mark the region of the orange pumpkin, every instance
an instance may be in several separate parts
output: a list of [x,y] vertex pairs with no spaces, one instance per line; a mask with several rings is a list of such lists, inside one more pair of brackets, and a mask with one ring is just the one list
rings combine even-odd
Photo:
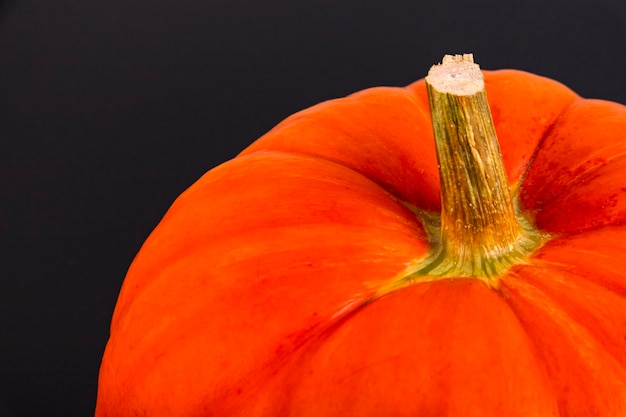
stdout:
[[497,286],[471,277],[445,277],[420,280],[379,294],[427,255],[431,247],[423,214],[441,211],[439,174],[425,81],[420,80],[404,88],[380,87],[322,103],[287,118],[232,160],[209,171],[177,199],[135,258],[121,290],[100,372],[96,416],[110,416],[626,416],[626,106],[582,98],[558,82],[516,70],[483,71],[486,89],[508,179],[521,211],[548,240],[497,276]]

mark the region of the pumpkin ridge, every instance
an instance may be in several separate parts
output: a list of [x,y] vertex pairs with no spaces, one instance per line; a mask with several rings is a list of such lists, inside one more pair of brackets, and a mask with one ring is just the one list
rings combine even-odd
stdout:
[[[626,226],[611,226],[575,233],[567,233],[556,236],[533,256],[533,263],[546,262],[570,272],[580,271],[575,274],[586,277],[592,282],[603,287],[612,292],[626,298],[626,280],[620,279],[623,275],[623,266],[610,262],[617,254],[621,254],[626,248],[626,244],[621,240],[616,241],[615,238],[626,231]],[[586,264],[579,261],[583,259],[594,259],[593,264]],[[594,242],[592,247],[585,243],[588,241]],[[596,237],[601,234],[601,238]]]
[[535,162],[536,158],[541,151],[547,140],[551,135],[562,117],[567,111],[575,103],[581,100],[587,100],[579,97],[561,109],[561,111],[553,118],[552,122],[543,132],[535,148],[522,173],[520,174],[519,179],[516,183],[515,192],[518,193],[523,189],[522,185],[526,180],[529,172]]
[[[515,195],[520,195],[523,191],[523,185],[527,178],[528,173],[535,162],[538,155],[546,141],[555,127],[556,121],[560,117],[560,113],[543,133],[536,146],[532,154],[520,175],[518,180],[515,185],[512,191]],[[521,205],[521,198],[519,198],[520,203]]]
[[[415,210],[410,207],[417,207],[415,206],[404,199],[398,192],[392,184],[382,182],[362,171],[338,159],[333,158],[329,158],[321,154],[318,155],[306,152],[290,150],[258,149],[245,154],[240,154],[234,158],[237,159],[260,154],[263,155],[270,155],[274,154],[278,155],[295,156],[312,159],[334,164],[345,168],[359,175],[375,184],[385,191],[394,201],[398,202],[408,208],[415,213]],[[432,210],[424,210],[417,208],[418,211],[429,212]],[[416,215],[416,221],[421,224],[421,220]]]
[[[540,291],[550,300],[552,305],[556,306],[567,315],[570,320],[585,329],[590,334],[592,339],[601,344],[604,348],[620,365],[626,376],[626,349],[611,347],[613,341],[609,337],[611,333],[601,326],[607,322],[590,313],[586,323],[583,316],[588,311],[583,309],[585,302],[581,305],[580,301],[575,301],[546,285],[544,280],[532,278],[532,282],[522,274],[516,274],[528,284]],[[614,297],[624,304],[624,314],[626,318],[626,296],[620,294],[601,284],[589,279],[586,275],[578,273],[565,265],[557,263],[543,262],[539,263],[531,263],[523,267],[523,271],[534,277],[531,271],[535,268],[556,273],[550,275],[550,280],[554,280],[553,275],[561,276],[561,281],[568,281],[566,276],[579,277],[583,285],[577,283],[573,284],[578,287],[582,286],[600,289],[608,297]],[[612,306],[614,302],[606,302]]]
[[277,155],[294,156],[316,160],[318,160],[344,167],[349,170],[360,175],[384,189],[396,199],[400,200],[392,190],[388,189],[386,185],[380,183],[375,179],[343,161],[333,158],[329,158],[321,154],[315,154],[307,152],[293,150],[265,149],[262,148],[257,150],[253,150],[248,153],[237,155],[235,159],[250,157],[248,156],[269,155]]
[[240,156],[260,150],[280,150],[318,156],[326,160],[340,163],[369,178],[401,198],[426,209],[438,209],[440,202],[438,190],[439,186],[434,143],[432,139],[432,131],[427,108],[422,108],[420,98],[411,90],[406,87],[375,87],[340,98],[307,108],[286,119],[241,152]]
[[285,410],[290,409],[294,391],[297,387],[297,383],[284,383],[298,376],[289,369],[291,364],[303,361],[311,349],[316,350],[336,331],[347,321],[359,311],[372,302],[370,296],[362,299],[357,299],[351,304],[340,309],[328,323],[321,325],[317,323],[304,337],[300,336],[294,345],[278,359],[274,357],[266,358],[237,381],[233,381],[231,385],[223,389],[216,397],[223,397],[223,400],[232,400],[232,392],[237,391],[245,391],[249,389],[258,389],[258,384],[263,385],[265,389],[272,390],[273,384],[278,384],[280,388],[279,399],[275,398],[275,393],[265,393],[261,388],[261,396],[268,395],[270,399],[269,406],[263,408],[263,415],[286,415]]
[[[550,375],[549,379],[559,403],[560,415],[621,415],[626,409],[626,370],[614,356],[606,350],[587,328],[574,319],[542,289],[524,279],[523,275],[517,273],[502,282],[502,294],[527,334],[529,339],[536,348],[537,359]],[[598,385],[591,391],[584,388],[590,383]],[[586,409],[582,414],[572,413],[571,408],[580,412]],[[563,334],[555,334],[551,331],[557,330]],[[588,363],[592,360],[602,364]],[[586,404],[582,409],[579,404]],[[608,376],[606,370],[612,371]],[[600,370],[605,370],[600,376]]]
[[[618,162],[622,159],[626,159],[626,148],[625,150],[610,157],[605,159],[601,165],[594,166],[578,175],[565,185],[558,190],[558,192],[551,194],[550,199],[542,199],[542,207],[548,206],[553,202],[559,200],[563,195],[571,192],[571,189],[575,188],[587,182],[588,179],[594,179],[594,175],[600,170],[607,167],[612,162]],[[612,223],[597,224],[596,227],[602,227],[613,224]],[[620,220],[616,220],[616,222],[620,222]],[[588,229],[578,231],[581,232]]]
[[[351,367],[349,374],[340,371],[336,373],[331,370],[325,371],[311,364],[312,359],[316,365],[320,363],[319,358],[325,358],[329,353],[333,354],[335,350],[326,350],[326,345],[336,339],[337,333],[348,333],[355,332],[355,329],[350,329],[350,324],[354,318],[366,323],[368,319],[372,319],[379,314],[370,317],[371,312],[364,310],[372,308],[379,312],[381,307],[384,303],[392,302],[400,297],[406,301],[400,304],[407,306],[411,306],[411,300],[415,301],[420,299],[419,296],[416,300],[416,294],[420,294],[425,298],[427,298],[426,294],[432,295],[431,299],[439,301],[434,301],[435,305],[448,304],[453,311],[457,304],[449,302],[439,289],[449,284],[440,282],[426,283],[393,293],[378,297],[369,302],[364,303],[352,312],[350,317],[346,317],[346,328],[343,323],[339,323],[325,333],[323,338],[319,338],[306,348],[298,358],[297,366],[293,368],[297,371],[291,373],[291,377],[285,381],[281,386],[289,387],[290,393],[295,390],[299,390],[299,395],[303,392],[300,387],[303,379],[306,380],[309,375],[305,372],[309,369],[320,371],[319,373],[326,376],[330,376],[333,380],[333,384],[339,384],[346,379],[351,380],[363,381],[364,384],[376,386],[381,384],[375,381],[367,382],[368,378],[371,378],[371,372],[377,372],[379,365],[385,366],[385,364],[398,362],[399,363],[405,362],[401,354],[392,355],[374,348],[372,355],[368,355],[369,360],[365,362],[357,361],[356,367]],[[446,384],[430,385],[426,387],[422,384],[411,386],[407,391],[414,395],[413,402],[418,402],[432,407],[432,415],[463,415],[455,412],[451,414],[445,412],[452,413],[447,407],[445,398],[449,395],[457,397],[463,397],[463,387],[457,384],[451,385]],[[473,294],[477,288],[481,292],[492,294],[492,292],[483,282],[454,279],[448,279],[450,285],[459,288],[463,288],[462,293],[468,292]],[[472,354],[465,356],[466,361],[461,357],[452,356],[450,360],[461,359],[453,365],[445,360],[437,363],[436,368],[447,369],[451,366],[456,368],[461,376],[472,364]],[[377,411],[390,413],[388,415],[397,415],[389,412],[392,410],[398,412],[401,408],[385,408],[385,398],[380,398],[375,394],[370,398],[362,398],[356,401],[365,404],[369,403],[373,406],[384,407]],[[433,315],[437,318],[429,317],[425,320],[429,323],[438,322],[444,314],[436,309],[432,309]],[[519,321],[506,302],[500,300],[499,304],[510,313],[507,314],[517,323]],[[393,345],[397,344],[394,342],[396,333],[393,332],[385,336],[391,336],[390,340],[381,333],[382,339]],[[433,348],[426,340],[424,345],[417,339],[414,343],[427,351]],[[420,313],[414,318],[418,321],[424,315],[429,316],[428,312],[421,306]],[[346,340],[344,336],[339,336],[340,343],[335,345],[341,349],[347,341],[348,345],[350,340]],[[428,393],[428,389],[434,389],[433,396],[443,401],[434,400],[435,405],[428,398],[432,396]],[[463,323],[462,313],[457,319],[457,326],[467,328]],[[414,372],[421,373],[419,363],[420,362],[408,361],[413,362],[411,366],[416,366]],[[528,346],[527,334],[519,333],[519,339],[523,339]],[[501,300],[501,296],[498,294],[489,295],[489,299]],[[385,328],[384,322],[392,319],[393,315],[387,319],[377,324],[382,327],[381,330]],[[386,415],[374,412],[364,413],[355,415]],[[351,415],[344,410],[344,413],[330,413],[327,415]],[[357,393],[350,393],[348,398],[359,398]],[[512,363],[518,358],[514,355],[507,355],[511,358]],[[431,325],[423,326],[419,324],[417,326],[424,330]],[[495,397],[495,403],[499,403],[503,398]],[[412,373],[410,369],[403,368],[403,372]],[[543,378],[537,381],[542,384],[547,380]],[[491,318],[497,322],[499,316],[494,316]],[[334,410],[326,404],[323,404],[327,407],[325,410]],[[510,415],[525,415],[522,413],[513,413]],[[358,409],[362,410],[367,409],[361,405]],[[520,355],[518,350],[519,357],[525,357],[526,353]],[[474,308],[474,311],[481,311],[481,308]],[[448,339],[449,342],[454,345],[453,339]],[[395,378],[388,382],[393,385]],[[533,377],[539,376],[532,371]],[[398,311],[394,311],[394,314],[402,314]],[[302,415],[314,415],[311,413],[305,413]],[[550,413],[545,415],[553,416],[556,414]],[[455,382],[462,381],[462,376]],[[367,352],[366,345],[362,351]],[[358,316],[363,312],[366,316]],[[428,383],[436,383],[429,379]],[[524,379],[529,380],[527,374]],[[528,396],[533,399],[532,393]],[[293,395],[286,394],[288,398]],[[473,415],[480,415],[480,413],[474,413]],[[337,355],[342,355],[341,350]],[[537,367],[542,367],[538,362]],[[378,304],[384,300],[383,304]],[[537,363],[532,360],[532,364]],[[412,410],[416,407],[408,408]],[[423,408],[421,412],[426,412]],[[539,414],[530,414],[534,416]],[[403,313],[402,316],[407,317]],[[456,346],[461,346],[461,343]],[[532,370],[535,367],[531,366]],[[458,411],[458,406],[455,410]],[[487,415],[494,415],[490,413]]]
[[[626,212],[624,196],[626,189],[623,185],[621,171],[625,165],[623,157],[624,149],[623,132],[626,127],[626,106],[595,99],[580,99],[570,104],[552,129],[549,142],[545,140],[525,176],[521,198],[527,208],[535,214],[539,227],[557,231],[581,230],[601,225],[609,225],[625,221]],[[563,211],[569,211],[569,215],[563,216]]]
[[[523,328],[524,335],[531,345],[535,355],[537,366],[541,367],[546,374],[550,375],[550,371],[548,368],[543,350],[539,343],[539,341],[534,337],[529,325],[520,315],[516,307],[512,302],[511,296],[507,292],[506,285],[507,283],[503,278],[502,285],[498,290],[500,296],[507,304],[518,321],[520,328]],[[554,398],[557,398],[558,408],[558,416],[563,416],[562,409],[562,402],[558,397],[558,387],[554,378],[547,378],[547,382]],[[522,278],[514,271],[509,271],[507,275],[510,277]]]

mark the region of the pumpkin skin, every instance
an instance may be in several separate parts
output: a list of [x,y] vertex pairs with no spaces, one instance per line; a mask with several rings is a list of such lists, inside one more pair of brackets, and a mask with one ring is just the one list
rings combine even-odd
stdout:
[[120,293],[100,371],[96,416],[611,416],[626,415],[626,175],[626,106],[605,101],[584,99],[556,81],[514,70],[484,71],[486,89],[510,184],[526,213],[551,239],[528,257],[525,264],[512,267],[500,277],[500,286],[492,289],[478,279],[452,277],[414,284],[373,299],[378,289],[398,278],[415,260],[426,256],[429,246],[424,228],[409,206],[431,211],[440,210],[438,168],[424,80],[403,88],[379,87],[317,105],[287,118],[235,158],[208,172],[177,199],[132,263]]

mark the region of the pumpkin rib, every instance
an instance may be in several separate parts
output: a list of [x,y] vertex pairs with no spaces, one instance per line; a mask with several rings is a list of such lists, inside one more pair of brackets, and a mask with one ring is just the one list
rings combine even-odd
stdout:
[[[325,388],[309,401],[316,404],[318,414],[331,416],[348,414],[368,416],[389,415],[423,415],[456,416],[463,409],[463,415],[482,416],[501,416],[503,404],[509,402],[516,405],[505,408],[509,415],[557,415],[542,367],[524,349],[531,345],[526,336],[508,325],[510,321],[518,323],[518,319],[507,304],[481,282],[454,278],[418,284],[385,295],[365,304],[306,346],[297,359],[295,369],[281,385],[291,390],[285,396],[290,402],[288,408],[297,410],[296,414],[304,416],[314,415],[313,409],[308,413],[306,403],[300,404],[300,398],[307,398],[310,386],[319,387],[318,380],[324,380]],[[517,380],[506,386],[494,387],[488,383],[491,374],[512,372],[518,368]],[[493,326],[507,334],[499,338],[491,338],[495,333],[485,333],[478,330],[484,325],[485,314],[490,322],[503,320],[507,325]],[[444,315],[458,307],[462,307],[454,326],[445,324]],[[384,382],[376,375],[380,372],[396,375],[391,369],[398,371],[397,377]],[[386,386],[389,398],[380,395],[376,387],[380,384],[392,384],[393,390]],[[506,309],[502,314],[490,314],[484,303]],[[481,401],[479,406],[469,404],[475,396],[490,397],[490,401]],[[338,398],[333,393],[333,386],[344,386],[344,396]],[[445,375],[456,375],[455,382],[448,386],[442,379]],[[411,398],[410,404],[399,410],[400,398]],[[435,343],[426,336],[433,332],[443,334]],[[500,343],[503,349],[495,349],[488,353],[487,347],[492,343]],[[482,304],[468,294],[480,293],[484,299]],[[320,365],[328,362],[337,364],[325,371]],[[453,297],[442,289],[456,288]],[[498,364],[486,369],[484,363],[493,361]],[[485,336],[481,342],[467,335]],[[448,355],[441,352],[455,351],[459,355]],[[467,320],[466,315],[477,316],[475,320]],[[370,349],[358,350],[364,344],[369,345]],[[388,346],[386,350],[375,347],[381,344]],[[446,305],[447,309],[437,309],[436,305]],[[480,374],[474,373],[474,366],[481,369]],[[343,411],[339,414],[334,411],[334,406]],[[396,331],[399,325],[404,331]]]
[[520,202],[534,217],[537,225],[540,229],[559,233],[591,229],[601,226],[616,225],[626,221],[626,188],[623,184],[622,170],[626,169],[625,143],[622,139],[622,133],[626,127],[626,106],[601,100],[583,99],[572,103],[555,124],[530,165],[521,185]]
[[[613,357],[620,365],[626,376],[626,296],[615,292],[591,280],[587,276],[568,269],[564,266],[544,261],[523,266],[516,274],[527,283],[539,290],[550,298],[552,302],[568,315],[572,321],[585,328]],[[532,270],[537,270],[540,274],[534,274]],[[539,279],[537,275],[541,275],[543,279]],[[605,311],[607,307],[612,309],[609,311]],[[578,296],[578,300],[571,299]],[[592,294],[598,294],[593,298]],[[601,317],[603,313],[606,317]]]
[[[144,375],[133,372],[132,378],[136,386],[144,386],[139,381],[144,380],[149,383],[149,375],[155,372],[165,375],[169,374],[168,367],[155,371],[156,361],[162,366],[176,360],[176,357],[193,357],[198,356],[195,352],[184,353],[189,347],[205,345],[201,341],[208,329],[201,321],[220,316],[220,310],[208,307],[216,303],[214,299],[204,297],[205,290],[201,287],[187,285],[179,290],[169,284],[174,279],[185,282],[178,266],[184,267],[187,261],[196,263],[205,256],[204,251],[197,250],[191,259],[182,259],[162,272],[158,280],[154,281],[135,297],[133,309],[126,314],[124,319],[148,324],[151,319],[157,326],[144,328],[135,326],[132,332],[141,343],[141,349],[135,348],[124,356],[129,360],[144,364],[139,368],[148,372]],[[252,385],[243,383],[254,376],[264,379],[277,370],[293,355],[324,329],[315,324],[306,324],[306,320],[299,320],[302,324],[293,328],[312,326],[304,333],[298,331],[284,336],[278,340],[293,340],[293,345],[277,347],[276,352],[261,350],[246,373],[229,383],[222,394],[211,389],[206,389],[218,398],[220,394],[226,396],[234,390],[241,389],[250,389]],[[316,313],[319,320],[330,317],[331,323],[359,308],[359,303],[366,303],[368,299],[367,294],[355,294],[353,302],[349,305],[334,307],[328,314]],[[162,317],[149,317],[137,318],[133,313],[144,304],[144,299],[149,302],[164,298],[155,294],[155,290],[165,287],[169,298],[174,298],[174,302],[170,302],[170,309],[163,304],[150,306],[145,304],[141,310],[148,314],[158,308],[162,313]],[[232,288],[219,293],[229,295],[226,300],[235,300],[239,297],[246,297],[248,293]],[[218,280],[214,273],[205,277],[214,291],[225,285],[216,285]],[[178,303],[174,297],[178,293],[192,293],[183,303]],[[215,372],[221,370],[217,358],[209,359],[209,349],[203,362],[215,362]],[[125,331],[122,322],[114,330],[122,336]],[[237,320],[229,319],[234,330],[241,327]],[[170,316],[175,313],[178,318],[176,322],[170,322]],[[254,328],[240,333],[249,335],[255,333]],[[195,366],[195,373],[202,373],[203,366]],[[180,328],[180,322],[194,325]],[[226,265],[215,270],[229,270]],[[182,390],[185,385],[179,379],[179,384]],[[268,284],[255,286],[261,289]],[[173,390],[168,395],[175,397]],[[125,336],[132,341],[135,337]],[[197,318],[201,316],[207,317],[202,320]],[[238,350],[234,349],[230,352],[234,354]],[[274,366],[267,366],[275,361]],[[294,317],[295,312],[289,314]],[[179,346],[183,347],[181,352]]]
[[[624,272],[621,255],[626,251],[626,241],[621,237],[626,231],[626,226],[612,226],[576,233],[569,233],[554,237],[533,255],[532,263],[549,262],[557,267],[581,276],[585,276],[596,284],[601,286],[614,293],[626,298],[626,279],[623,278]],[[588,266],[580,259],[594,259]],[[615,260],[621,261],[616,265]],[[543,259],[549,257],[548,262]]]
[[239,154],[244,155],[261,150],[277,150],[312,155],[347,166],[379,184],[399,198],[423,209],[434,210],[439,208],[439,183],[434,142],[427,108],[421,107],[411,91],[401,87],[376,87],[342,98],[331,100],[301,111],[283,121]]
[[[571,193],[571,188],[576,188],[587,182],[590,179],[597,177],[597,172],[601,170],[611,163],[623,162],[619,160],[626,160],[626,147],[621,146],[625,148],[617,152],[606,158],[602,158],[604,164],[600,165],[591,165],[588,169],[584,169],[584,166],[588,161],[581,161],[576,165],[572,165],[571,168],[576,170],[580,169],[582,172],[574,178],[565,186],[561,188],[555,193],[550,193],[550,199],[543,200],[543,205],[548,205],[553,201],[561,199],[564,194]],[[589,160],[593,160],[595,155],[593,152],[587,156]],[[541,152],[538,147],[538,152]]]
[[[618,287],[617,290],[613,282],[598,281],[597,277],[591,277],[587,274],[581,272],[577,272],[571,265],[548,260],[542,258],[540,259],[532,259],[528,265],[524,265],[524,267],[530,266],[539,268],[540,267],[562,273],[570,274],[572,275],[588,281],[592,284],[602,288],[614,295],[626,299],[626,292],[620,291]],[[599,252],[583,250],[574,251],[582,256],[593,256],[598,257],[602,254]],[[559,239],[565,238],[566,239],[572,237],[572,235],[559,236]],[[595,261],[593,266],[597,265],[597,261]]]
[[[129,287],[144,286],[147,278],[153,276],[158,269],[157,265],[171,263],[186,253],[190,246],[199,244],[212,245],[230,234],[250,231],[251,226],[242,224],[241,216],[246,215],[253,224],[262,223],[264,228],[274,227],[279,223],[292,226],[303,225],[303,219],[297,212],[287,207],[283,211],[284,216],[277,216],[275,201],[290,202],[291,191],[273,185],[286,180],[288,175],[294,180],[305,177],[294,177],[298,171],[295,166],[308,166],[310,176],[307,181],[312,184],[327,184],[324,189],[333,186],[333,178],[325,179],[319,174],[321,169],[354,178],[354,182],[372,187],[371,192],[383,193],[370,202],[383,201],[389,209],[397,210],[395,216],[402,216],[403,227],[416,238],[425,241],[426,237],[421,224],[409,209],[375,182],[350,168],[324,159],[308,155],[299,155],[278,151],[265,151],[258,154],[234,159],[201,178],[175,201],[158,226],[158,233],[153,233],[143,246],[138,257],[129,270],[129,276],[145,276],[138,282],[129,278],[121,290],[119,306],[115,310],[122,310],[124,300],[135,297],[134,293],[127,294]],[[332,213],[332,207],[320,207],[315,208],[326,217],[310,217],[317,222],[328,221],[329,214],[346,226],[356,221],[356,217],[345,209],[343,213]],[[257,203],[244,203],[256,206],[247,211],[241,196],[246,193],[255,197]],[[389,226],[399,227],[399,222],[388,221],[379,223],[380,230],[392,231]],[[225,204],[233,209],[219,211],[219,219],[214,212],[207,211],[205,207],[221,207]],[[304,200],[311,203],[302,204],[301,210],[310,210],[314,205],[310,195]],[[240,195],[223,192],[231,187],[239,183]],[[259,212],[258,201],[272,206],[270,210]],[[263,173],[259,168],[265,169],[270,176],[264,184],[261,179]],[[143,252],[157,250],[145,262]],[[374,224],[365,216],[361,215],[360,219],[368,224]],[[264,213],[268,220],[262,222],[257,213]],[[246,180],[247,173],[254,171],[255,178]],[[278,170],[282,160],[286,163],[282,172]],[[224,200],[222,204],[217,204],[216,198]],[[358,208],[356,203],[348,203],[351,207]],[[165,246],[156,246],[165,241],[169,243]],[[150,259],[159,259],[158,263],[151,263]],[[422,256],[418,250],[414,256]],[[265,187],[263,193],[259,187]],[[244,187],[243,180],[248,182]],[[238,170],[238,166],[246,169]],[[217,230],[213,224],[219,225]]]
[[519,196],[522,187],[520,186],[525,182],[531,168],[534,164],[537,157],[543,147],[545,143],[551,136],[554,129],[562,115],[568,111],[566,110],[576,102],[580,100],[586,100],[582,98],[577,99],[563,108],[561,110],[546,129],[541,136],[532,154],[520,175],[519,179],[518,186],[515,191],[515,195]]
[[392,185],[383,182],[379,182],[376,178],[372,178],[363,172],[350,165],[347,161],[343,161],[339,159],[330,159],[321,154],[312,154],[308,152],[295,150],[272,150],[260,149],[244,154],[238,155],[237,158],[246,156],[272,154],[281,154],[315,159],[339,165],[361,175],[371,181],[375,183],[387,192],[389,193],[390,197],[397,201],[399,201],[409,206],[413,206],[410,202],[406,201],[397,195],[396,191]]
[[[233,160],[226,168],[204,177],[179,198],[141,250],[127,276],[116,307],[111,339],[105,357],[117,356],[124,365],[116,370],[103,366],[102,381],[113,377],[141,391],[114,394],[123,398],[133,395],[157,406],[164,403],[166,396],[155,387],[169,378],[178,380],[178,387],[169,394],[172,407],[185,396],[190,404],[202,394],[194,378],[222,369],[229,377],[227,386],[236,386],[247,363],[252,369],[261,357],[268,362],[287,354],[316,333],[315,324],[335,319],[355,306],[359,301],[368,299],[380,283],[386,282],[404,269],[404,265],[427,250],[424,232],[413,213],[377,184],[356,171],[318,158],[273,152],[251,155]],[[194,374],[184,378],[177,374],[179,369],[189,369],[195,359]],[[259,346],[241,346],[240,339],[253,336]],[[209,340],[219,340],[221,345],[198,351],[195,346],[210,346]],[[225,314],[229,305],[239,305],[237,314]],[[293,207],[294,192],[304,196]],[[223,192],[232,189],[236,183],[239,194]],[[187,408],[179,410],[178,415],[189,415]],[[227,359],[228,355],[235,355],[237,364]],[[282,300],[278,311],[274,299]],[[222,376],[207,379],[216,383]],[[320,292],[319,298],[309,296]],[[252,227],[261,222],[263,227]]]
[[[601,171],[618,172],[623,172],[626,167],[626,149],[625,151],[606,161],[606,165],[594,167],[577,178],[572,182],[561,188],[555,198],[550,201],[545,201],[544,208],[552,204],[567,205],[576,207],[578,201],[582,199],[584,203],[587,197],[581,197],[581,190],[592,188],[588,191],[595,191],[604,184],[592,185],[590,183],[600,178],[604,180],[610,175],[606,175]],[[592,219],[582,227],[578,226],[572,231],[575,233],[581,233],[585,231],[590,231],[609,226],[620,226],[626,222],[626,201],[626,187],[621,187],[614,193],[606,193],[598,200],[584,205],[584,210],[577,210],[581,212],[596,214],[597,219]],[[610,212],[611,207],[620,206],[620,210],[612,214],[596,213],[600,210]],[[544,218],[540,223],[543,225],[548,223]],[[574,202],[570,203],[569,199],[574,199]]]
[[[552,299],[540,289],[523,279],[514,279],[516,274],[511,274],[507,279],[502,281],[502,294],[525,328],[529,338],[536,347],[537,357],[541,359],[551,377],[559,404],[562,416],[624,415],[626,411],[626,371],[614,357],[603,349],[601,345],[590,336],[588,330],[571,319],[565,311],[556,307]],[[586,388],[592,384],[593,390]]]
[[249,415],[273,417],[291,415],[287,410],[290,397],[290,388],[293,384],[284,384],[285,370],[312,344],[318,343],[326,334],[330,333],[362,308],[370,302],[366,297],[362,300],[355,300],[349,308],[345,308],[325,325],[314,326],[306,336],[297,335],[292,349],[276,357],[272,356],[262,358],[262,360],[253,364],[247,371],[236,379],[222,385],[219,390],[210,390],[213,404],[220,404],[219,408],[215,408],[197,414],[197,417],[232,415]]
[[248,412],[249,415],[263,415],[268,417],[279,416],[288,416],[292,414],[289,410],[293,409],[293,404],[297,385],[296,381],[290,382],[291,375],[288,366],[295,363],[301,362],[308,353],[317,348],[351,318],[372,302],[372,298],[367,298],[352,303],[337,313],[330,322],[326,325],[317,329],[311,336],[301,343],[281,362],[272,367],[274,372],[280,376],[277,378],[281,383],[281,388],[277,398],[268,393],[269,401],[266,400],[269,404],[261,414]]

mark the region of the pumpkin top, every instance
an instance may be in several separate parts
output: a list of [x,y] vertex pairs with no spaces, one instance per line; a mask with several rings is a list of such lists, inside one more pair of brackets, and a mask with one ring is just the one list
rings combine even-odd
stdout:
[[626,253],[626,140],[626,108],[619,104],[581,98],[557,82],[518,70],[483,71],[486,92],[504,163],[504,174],[511,194],[530,223],[551,238],[518,263],[498,275],[498,287],[462,276],[417,283],[380,294],[379,290],[403,277],[430,253],[429,214],[442,212],[441,190],[426,83],[423,79],[404,88],[380,87],[321,103],[287,118],[233,159],[207,173],[176,200],[131,265],[116,306],[99,380],[97,416],[150,415],[341,416],[345,415],[542,416],[584,415],[603,416],[626,415],[626,277],[622,262]]

